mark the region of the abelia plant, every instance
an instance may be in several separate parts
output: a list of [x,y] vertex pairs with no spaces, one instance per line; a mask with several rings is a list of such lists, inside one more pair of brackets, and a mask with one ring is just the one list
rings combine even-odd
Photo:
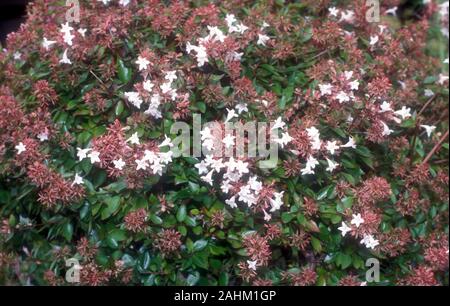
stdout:
[[[371,15],[373,7],[362,1],[149,1],[121,0],[79,1],[79,7],[69,7],[56,0],[37,0],[29,5],[27,19],[17,32],[9,34],[6,47],[0,55],[0,284],[70,285],[98,285],[119,284],[142,285],[448,285],[448,1],[413,1],[410,8],[397,0],[381,1],[378,19]],[[258,141],[271,146],[257,147],[271,154],[237,154],[253,148],[256,134]],[[187,127],[187,143],[182,141],[176,126]],[[366,263],[374,262],[374,273],[368,280]],[[258,123],[255,133],[242,127],[252,123]]]

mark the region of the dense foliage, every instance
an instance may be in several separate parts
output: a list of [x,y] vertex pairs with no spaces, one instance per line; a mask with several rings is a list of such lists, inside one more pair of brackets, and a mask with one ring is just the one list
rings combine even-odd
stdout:
[[[380,282],[367,285],[436,285],[448,283],[448,1],[411,1],[410,8],[395,0],[381,1],[380,21],[368,22],[366,1],[307,0],[303,1],[155,1],[118,0],[80,1],[80,21],[67,22],[65,1],[37,0],[28,7],[28,18],[16,33],[9,34],[5,51],[0,53],[0,284],[69,284],[65,278],[68,258],[79,260],[81,284],[204,285],[366,285],[366,259],[375,258],[380,262]],[[202,122],[272,122],[280,131],[278,161],[275,168],[259,168],[260,158],[220,158],[211,153],[199,158],[172,155],[176,135],[169,132],[173,122],[182,121],[193,127],[193,114],[202,114]],[[217,141],[233,148],[237,135],[224,135],[222,129],[202,129],[203,146],[212,149]]]

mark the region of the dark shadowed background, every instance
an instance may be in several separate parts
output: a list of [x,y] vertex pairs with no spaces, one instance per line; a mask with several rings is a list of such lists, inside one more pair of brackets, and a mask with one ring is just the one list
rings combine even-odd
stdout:
[[6,35],[10,32],[15,31],[23,20],[23,16],[25,15],[25,11],[26,5],[31,0],[0,0],[0,40],[3,47],[5,45],[5,41]]

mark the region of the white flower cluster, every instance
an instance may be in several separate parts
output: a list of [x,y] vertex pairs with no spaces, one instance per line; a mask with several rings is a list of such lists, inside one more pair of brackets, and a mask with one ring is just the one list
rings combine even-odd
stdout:
[[[258,34],[258,38],[257,45],[259,45],[266,46],[266,42],[270,40],[270,37],[265,34],[261,33]],[[266,22],[263,22],[263,24],[261,28],[261,31],[265,29],[265,28],[269,26]]]
[[155,153],[154,151],[144,150],[144,156],[140,159],[135,159],[136,166],[136,170],[147,170],[148,167],[150,167],[154,175],[162,175],[163,167],[171,162],[172,162],[172,157],[173,153],[172,151],[164,152],[159,152]]
[[140,109],[141,105],[143,102],[143,101],[138,92],[125,92],[124,95],[130,103],[132,103],[136,108]]
[[[357,80],[349,81],[353,76],[353,71],[345,71],[343,75],[348,82],[347,87],[352,91],[348,93],[342,90],[336,93],[333,92],[334,86],[330,84],[320,84],[318,85],[321,97],[330,96],[337,100],[341,103],[348,102],[353,100],[355,96],[353,91],[359,89],[360,82]],[[379,113],[392,113],[392,120],[399,124],[404,120],[412,117],[411,108],[404,106],[397,110],[393,110],[390,103],[384,100],[379,106]],[[394,132],[384,121],[380,121],[383,127],[382,136],[388,136]],[[312,148],[316,149],[320,147],[320,143],[318,139],[318,135],[313,134]],[[430,137],[435,128],[434,126],[422,125],[421,127],[426,130],[426,134]],[[426,91],[426,95],[430,96],[435,95],[431,90]],[[406,86],[403,82],[401,86]],[[333,154],[331,150],[328,151]]]
[[199,67],[203,66],[208,60],[208,56],[207,51],[204,44],[209,41],[217,41],[224,42],[226,35],[218,27],[214,26],[207,26],[209,33],[208,35],[202,38],[198,39],[198,46],[193,45],[188,42],[186,46],[186,51],[189,55],[193,50],[196,54],[197,62]]
[[[411,117],[411,109],[404,106],[403,105],[401,109],[395,111],[391,108],[391,104],[386,101],[380,104],[380,108],[379,112],[381,113],[385,113],[390,112],[395,116],[399,116],[391,118],[397,123],[401,123],[403,119],[404,120]],[[388,136],[393,132],[385,122],[381,121],[382,127],[383,125],[383,130],[382,135],[384,136]]]
[[[207,26],[209,33],[207,36],[197,39],[198,45],[194,45],[187,41],[186,48],[186,52],[190,54],[195,51],[195,55],[197,62],[197,66],[202,67],[205,63],[209,61],[207,51],[205,44],[210,41],[218,41],[222,43],[224,42],[227,36],[223,32],[223,31],[216,26]],[[228,30],[228,34],[235,33],[242,35],[249,29],[241,22],[239,22],[233,14],[228,14],[225,16],[225,20]],[[258,36],[257,45],[266,46],[266,42],[271,39],[270,37],[261,32]],[[240,61],[243,54],[233,51],[228,56],[231,60]],[[265,28],[269,26],[265,21],[261,27],[261,31]]]
[[[63,33],[63,40],[65,44],[71,47],[73,46],[73,40],[76,36],[71,33],[75,29],[69,25],[69,22],[65,22],[67,23],[61,25],[61,27],[60,32]],[[62,64],[67,64],[71,66],[72,62],[68,56],[68,49],[66,48],[63,53],[62,57],[59,62]],[[56,43],[56,41],[48,40],[45,36],[43,39],[42,45],[45,50],[48,51],[52,45]],[[76,31],[83,37],[85,37],[86,31],[88,30],[81,28],[80,28]]]
[[[160,85],[160,89],[163,94],[169,95],[173,102],[178,96],[177,92],[173,85],[173,81],[177,79],[176,71],[167,71],[164,77],[165,82]],[[150,96],[147,102],[149,103],[148,108],[144,113],[149,115],[157,119],[162,118],[162,114],[159,109],[161,102],[161,97],[159,93],[155,92]],[[130,92],[125,92],[124,95],[127,100],[137,108],[140,109],[142,104],[144,101],[142,96],[137,92],[134,91]],[[136,62],[137,65],[139,65],[139,70],[146,70],[150,62],[143,57],[139,56],[138,60]],[[143,89],[149,93],[153,93],[154,85],[149,78],[142,83]]]
[[57,42],[55,41],[49,40],[45,37],[44,36],[42,44],[43,48],[47,51],[50,50],[51,46]]
[[81,161],[86,158],[89,158],[91,164],[102,161],[100,159],[100,153],[97,151],[90,149],[92,148],[87,148],[83,149],[81,148],[77,148],[77,156],[79,160],[80,161]]
[[[440,14],[442,19],[447,20],[448,20],[449,16],[449,1],[446,1],[438,5],[439,9],[439,14]],[[442,34],[446,37],[449,38],[449,32],[448,23],[447,26],[443,26],[441,29]]]
[[[154,174],[162,175],[162,172],[165,166],[169,164],[172,160],[173,152],[170,150],[166,152],[156,152],[148,150],[144,150],[144,156],[140,159],[135,159],[136,166],[136,170],[147,170],[147,168],[150,168]],[[84,148],[84,149],[77,147],[77,155],[79,162],[86,158],[89,158],[91,164],[100,163],[101,161],[100,153],[90,148]],[[120,158],[112,161],[115,169],[122,170],[126,163]],[[140,144],[139,138],[137,133],[134,133],[131,137],[127,139],[127,142],[138,145]],[[172,144],[171,139],[166,136],[164,140],[158,147],[173,147],[173,142]]]
[[242,34],[249,28],[237,20],[234,14],[227,14],[225,18],[228,28],[228,32],[231,33],[236,32],[240,34]]
[[[163,167],[173,161],[172,160],[173,152],[169,150],[170,151],[164,152],[156,152],[148,150],[144,150],[144,156],[140,159],[135,159],[136,166],[136,170],[147,170],[147,168],[150,168],[154,174],[162,175]],[[165,135],[165,140],[158,147],[173,147],[172,140]],[[139,144],[139,139],[137,133],[135,133],[127,140],[133,144]],[[123,163],[120,165],[122,166],[125,164]],[[117,166],[115,162],[115,166]]]
[[[306,129],[310,142],[310,147],[313,151],[317,151],[321,149],[323,143],[320,137],[320,133],[318,129],[314,126]],[[330,155],[335,155],[337,151],[343,148],[357,148],[354,140],[351,136],[347,143],[343,145],[338,145],[336,141],[327,141],[325,147]],[[319,165],[319,161],[313,156],[309,155],[306,162],[305,168],[301,169],[301,175],[315,174],[315,168]],[[326,171],[333,172],[339,165],[338,163],[326,157],[327,165]],[[293,151],[294,155],[299,152]]]
[[377,246],[379,245],[379,241],[375,239],[373,235],[364,235],[363,239],[360,242],[360,243],[365,245],[368,248],[373,249]]
[[[373,249],[377,246],[379,245],[379,241],[372,235],[364,235],[362,240],[359,242],[364,245],[368,248]],[[364,221],[364,220],[361,216],[361,214],[353,214],[351,222],[351,225],[353,225],[357,228],[359,228],[362,223],[363,225]],[[342,237],[345,237],[347,233],[352,231],[352,228],[348,226],[345,222],[342,222],[341,226],[337,229],[342,232],[341,233]]]
[[15,146],[16,152],[17,150],[17,155],[19,155],[24,152],[26,151],[26,146],[27,145],[23,144],[23,142],[19,142],[19,144]]
[[[228,194],[232,188],[234,184],[242,185],[244,175],[250,174],[249,163],[242,160],[231,157],[221,158],[215,157],[211,154],[207,154],[204,159],[195,165],[202,180],[211,186],[214,184],[213,173],[220,174],[221,180],[220,186],[221,190],[224,194]],[[246,204],[249,208],[258,203],[258,196],[263,187],[262,182],[260,182],[256,176],[250,176],[245,184],[240,187],[238,192],[224,202],[232,208],[237,208],[237,201]],[[213,149],[215,143],[219,141],[225,144],[226,148],[234,146],[234,136],[230,135],[226,135],[223,139],[218,139],[212,133],[209,127],[205,127],[201,132],[202,146],[209,150]],[[270,199],[271,207],[270,212],[278,211],[283,203],[282,199],[284,191],[278,193],[274,193],[274,198]],[[270,220],[270,215],[264,210],[265,220]],[[228,110],[228,113],[234,114],[234,110]],[[228,120],[234,117],[234,116],[227,116]]]
[[187,53],[189,54],[193,51],[197,52],[196,53],[197,64],[198,62],[198,67],[202,67],[207,61],[208,63],[208,57],[206,49],[203,45],[198,45],[200,46],[191,45],[188,41],[186,48]]
[[347,86],[350,90],[350,92],[346,92],[342,90],[333,95],[333,91],[334,87],[330,84],[319,84],[320,95],[321,97],[326,96],[332,96],[336,100],[338,100],[340,104],[344,103],[349,102],[354,99],[354,91],[359,89],[360,82],[357,80],[352,80],[354,72],[352,71],[345,71],[343,74],[343,78],[347,81]]
[[294,139],[289,135],[289,134],[287,130],[286,124],[283,122],[281,117],[278,117],[271,128],[271,130],[278,129],[282,129],[281,138],[277,138],[279,137],[277,136],[271,140],[273,140],[275,142],[280,145],[281,148],[284,148],[285,144],[286,145]]
[[64,34],[63,37],[64,42],[68,45],[71,46],[72,46],[73,42],[72,41],[75,37],[71,32],[73,29],[74,28],[70,26],[68,22],[64,23],[66,24],[62,24],[60,31],[60,32]]
[[[123,6],[127,6],[130,2],[130,0],[119,0],[119,4]],[[105,5],[108,5],[111,1],[112,0],[98,0],[96,1],[101,2]]]
[[339,22],[353,23],[354,19],[354,11],[350,10],[340,10],[335,7],[332,7],[328,9],[329,13],[329,16],[335,17],[337,18],[340,12],[340,16]]

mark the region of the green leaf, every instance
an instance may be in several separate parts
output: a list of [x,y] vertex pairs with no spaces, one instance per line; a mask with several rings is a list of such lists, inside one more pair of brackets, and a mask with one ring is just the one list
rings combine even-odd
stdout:
[[278,74],[278,73],[275,68],[271,65],[267,64],[263,64],[259,66],[272,74]]
[[280,110],[284,110],[286,106],[287,100],[287,98],[284,94],[281,99],[280,99],[278,103],[278,107]]
[[62,234],[64,238],[68,241],[71,241],[73,233],[73,225],[69,222],[65,224],[64,225],[62,230]]
[[202,252],[203,253],[197,253],[192,257],[192,261],[196,266],[204,269],[208,269],[209,264],[208,263],[208,257],[206,253]]
[[177,212],[177,213],[176,217],[178,222],[183,222],[185,220],[186,216],[186,207],[184,204],[180,206]]
[[229,274],[226,272],[222,272],[219,277],[218,285],[221,286],[227,286],[229,282]]
[[85,218],[88,214],[90,210],[90,206],[88,202],[86,202],[82,207],[80,210],[80,218],[81,220]]
[[436,76],[429,76],[425,78],[423,82],[425,84],[432,84],[436,82],[437,78]]
[[182,236],[186,236],[187,232],[187,228],[184,226],[182,226],[184,225],[178,226],[178,233],[179,231]]
[[206,104],[202,102],[198,102],[197,101],[196,106],[201,113],[205,113],[206,109]]
[[334,128],[332,126],[331,130],[332,130],[339,136],[343,138],[347,138],[347,136],[344,131],[340,128],[336,128],[338,127]]
[[130,82],[132,74],[132,70],[131,69],[126,67],[124,63],[121,59],[118,59],[117,62],[117,68],[118,74],[120,81],[124,84],[128,84],[126,83]]
[[284,223],[288,223],[295,217],[294,215],[287,212],[283,212],[281,216],[282,222]]
[[345,208],[351,208],[353,204],[354,198],[352,197],[345,196],[341,201],[343,204]]
[[143,270],[147,270],[150,264],[151,260],[151,258],[149,252],[145,252],[143,258],[141,260],[141,267]]
[[312,237],[311,238],[311,243],[313,248],[316,253],[320,253],[322,250],[322,246],[320,240],[316,239],[318,238]]
[[127,186],[125,181],[121,180],[110,184],[107,186],[102,188],[108,191],[112,191],[117,193],[125,189],[126,189]]
[[321,201],[321,200],[325,199],[330,191],[330,189],[334,188],[334,186],[332,185],[328,185],[330,186],[327,186],[321,190],[320,190],[318,195],[317,197],[317,201]]
[[352,257],[349,255],[342,253],[338,253],[338,254],[336,257],[336,264],[342,268],[342,269],[346,269],[348,267],[352,264]]
[[204,249],[208,243],[206,240],[200,239],[202,240],[199,240],[195,241],[194,245],[193,246],[193,250],[195,251],[199,251]]
[[106,207],[103,208],[101,214],[101,219],[104,220],[108,218],[112,215],[119,209],[120,205],[120,197],[118,196],[113,196],[115,197],[110,197],[105,199],[104,202],[106,203]]
[[189,275],[186,280],[187,284],[187,285],[192,286],[196,285],[200,278],[200,276],[199,272],[195,271],[197,272],[193,272],[195,273]]
[[116,229],[111,232],[109,232],[111,233],[107,236],[117,241],[122,241],[126,239],[126,234],[125,230],[120,229]]
[[354,149],[356,153],[364,157],[370,158],[374,157],[373,156],[370,150],[366,147],[358,145],[356,149]]
[[118,242],[115,239],[111,237],[107,237],[106,240],[107,245],[112,248],[115,249],[117,249],[119,245],[118,246]]
[[301,43],[304,43],[308,41],[312,38],[313,34],[313,28],[311,27],[307,27],[304,31],[304,32],[301,39],[300,40]]
[[354,257],[353,260],[353,267],[357,269],[363,269],[364,267],[364,261],[359,257]]
[[150,219],[154,224],[159,225],[163,223],[163,220],[158,216],[154,214],[153,213],[150,217]]
[[116,105],[115,110],[115,115],[117,116],[121,116],[119,115],[123,112],[124,108],[124,104],[123,101],[120,100]]
[[184,219],[184,223],[189,226],[191,227],[195,227],[196,226],[196,222],[194,218],[188,216]]

